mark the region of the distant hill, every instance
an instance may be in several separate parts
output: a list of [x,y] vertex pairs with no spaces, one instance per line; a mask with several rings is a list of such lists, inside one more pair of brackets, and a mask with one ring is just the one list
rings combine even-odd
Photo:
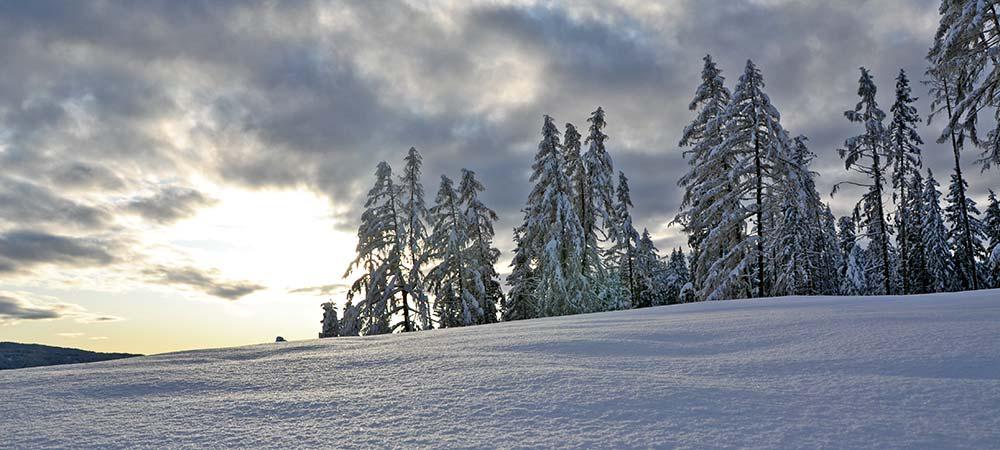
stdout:
[[103,353],[71,348],[67,348],[34,344],[26,344],[10,342],[0,342],[0,370],[66,364],[94,362],[139,356],[135,354],[121,353]]

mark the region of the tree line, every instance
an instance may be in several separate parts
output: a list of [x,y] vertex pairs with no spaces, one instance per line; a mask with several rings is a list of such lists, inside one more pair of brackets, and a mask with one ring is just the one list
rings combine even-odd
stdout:
[[444,175],[432,208],[424,206],[420,154],[411,147],[402,176],[395,180],[388,163],[380,162],[362,214],[357,255],[346,275],[357,274],[341,319],[331,303],[325,304],[324,335],[378,334],[698,301],[789,295],[866,295],[930,293],[1000,287],[1000,204],[991,190],[983,214],[970,197],[960,158],[967,146],[981,150],[976,163],[984,172],[1000,162],[1000,133],[995,126],[983,136],[979,131],[980,117],[992,113],[993,124],[1000,122],[1000,25],[995,2],[942,0],[940,25],[929,53],[925,84],[933,100],[926,121],[944,115],[944,127],[936,141],[950,145],[954,164],[944,199],[932,171],[923,165],[918,113],[907,73],[899,71],[888,115],[880,106],[872,73],[861,67],[856,104],[843,114],[859,130],[837,150],[852,178],[834,186],[833,196],[846,184],[864,191],[850,214],[836,218],[816,188],[807,136],[794,136],[781,125],[781,115],[769,99],[761,70],[750,60],[731,91],[712,57],[706,55],[699,85],[688,108],[696,114],[678,142],[689,167],[677,184],[684,190],[680,212],[671,223],[686,232],[689,254],[677,249],[661,258],[647,229],[639,233],[632,221],[628,177],[615,170],[607,148],[606,117],[602,107],[590,113],[586,138],[569,122],[560,133],[553,117],[544,116],[522,221],[513,231],[514,247],[506,295],[494,268],[500,253],[492,244],[496,213],[483,204],[479,194],[485,189],[472,171],[464,170],[458,188]]

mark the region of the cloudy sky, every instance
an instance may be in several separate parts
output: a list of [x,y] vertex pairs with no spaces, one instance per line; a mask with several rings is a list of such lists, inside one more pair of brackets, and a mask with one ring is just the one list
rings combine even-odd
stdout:
[[[650,228],[662,250],[684,242],[676,229],[664,226],[678,209],[677,179],[686,166],[675,143],[692,114],[686,107],[697,84],[704,54],[713,54],[732,86],[749,57],[763,70],[769,93],[790,132],[809,136],[822,190],[847,176],[834,151],[855,129],[841,114],[855,103],[859,66],[869,67],[878,78],[883,106],[889,108],[894,77],[901,68],[922,80],[925,53],[937,22],[936,0],[807,1],[733,0],[518,2],[414,1],[333,2],[44,2],[0,3],[0,339],[113,351],[152,352],[312,337],[319,329],[321,299],[341,296],[342,273],[351,259],[360,201],[379,159],[399,168],[404,151],[415,145],[425,156],[425,189],[433,194],[440,174],[456,176],[462,166],[475,170],[488,187],[484,199],[500,213],[498,246],[509,255],[510,232],[528,192],[527,172],[537,144],[543,113],[583,128],[588,113],[600,105],[608,112],[611,157],[631,179],[637,224]],[[933,142],[940,125],[924,128],[926,161],[943,182],[950,167],[950,150]],[[966,157],[974,197],[982,203],[987,188],[999,187],[996,173],[979,174]],[[849,191],[830,200],[838,214],[846,213],[857,194]],[[915,82],[915,95],[925,96],[924,87]]]

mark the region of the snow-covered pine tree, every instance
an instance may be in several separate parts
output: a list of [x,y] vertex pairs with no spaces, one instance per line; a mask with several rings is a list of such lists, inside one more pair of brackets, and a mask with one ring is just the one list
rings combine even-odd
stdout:
[[[607,138],[600,129],[604,126],[602,109],[597,129],[592,126],[587,140],[591,148],[586,156],[581,154],[581,135],[571,123],[566,124],[563,143],[566,173],[572,187],[573,201],[577,214],[584,229],[584,244],[581,262],[582,271],[590,286],[592,294],[588,295],[587,310],[592,311],[606,309],[607,305],[621,300],[621,290],[617,289],[618,283],[609,278],[600,243],[598,220],[598,216],[603,214],[603,201],[599,201],[603,196],[596,196],[591,188],[591,179],[586,167],[595,160],[602,160],[601,153],[605,155],[604,142]],[[610,166],[610,159],[606,160]]]
[[853,214],[840,217],[837,221],[837,240],[841,255],[843,255],[842,265],[840,266],[841,288],[839,290],[840,295],[847,295],[843,288],[845,285],[843,284],[847,276],[848,266],[848,259],[857,241],[857,229],[855,220]]
[[348,299],[345,305],[343,316],[340,320],[339,325],[339,336],[358,336],[360,332],[359,311],[357,307],[353,304],[351,299]]
[[540,316],[537,308],[538,304],[535,294],[537,282],[532,267],[531,250],[527,236],[528,219],[528,212],[526,209],[524,223],[513,230],[513,242],[515,246],[514,255],[510,265],[512,269],[506,280],[510,288],[502,307],[502,320],[507,321],[528,319]]
[[435,307],[441,328],[471,325],[480,320],[484,312],[478,300],[487,297],[482,283],[474,283],[475,276],[466,257],[469,244],[468,225],[460,209],[459,194],[454,188],[452,180],[446,176],[442,175],[439,189],[433,206],[429,210],[432,226],[432,231],[429,241],[429,251],[438,264],[427,273],[427,281],[435,296]]
[[904,70],[900,70],[896,84],[895,101],[890,110],[892,115],[888,131],[889,135],[889,148],[892,155],[893,165],[892,181],[894,189],[893,198],[897,205],[896,224],[898,231],[896,235],[900,258],[899,268],[902,285],[901,293],[908,294],[912,292],[911,285],[910,237],[914,222],[918,220],[919,211],[909,210],[911,193],[909,191],[910,179],[919,172],[920,158],[920,147],[924,143],[915,129],[920,119],[916,109],[912,104],[917,100],[912,97],[908,79]]
[[987,243],[986,252],[987,258],[985,266],[989,277],[989,286],[992,288],[1000,288],[1000,205],[994,192],[989,190],[988,205],[985,211],[983,222],[983,228]]
[[[869,287],[882,286],[874,294],[892,294],[892,274],[890,248],[890,231],[883,204],[883,197],[885,186],[885,170],[892,161],[887,144],[887,134],[883,124],[885,113],[879,108],[875,98],[877,89],[874,82],[867,69],[861,67],[858,94],[861,99],[853,110],[846,111],[845,116],[849,121],[861,124],[864,128],[863,134],[846,139],[844,148],[838,149],[838,153],[845,162],[846,169],[855,171],[872,179],[871,185],[865,185],[868,189],[855,208],[855,216],[861,219],[859,224],[866,232],[862,235],[870,241],[868,252],[873,255],[869,265],[876,273],[869,274]],[[842,183],[835,185],[834,192]]]
[[475,177],[475,172],[462,168],[462,177],[459,188],[460,200],[468,229],[467,234],[470,240],[468,263],[473,273],[477,291],[481,291],[486,295],[478,301],[483,310],[481,323],[492,323],[497,321],[498,305],[503,303],[503,294],[495,266],[500,254],[499,250],[492,245],[495,234],[493,223],[498,219],[496,212],[489,208],[480,200],[479,194],[486,189]]
[[901,208],[905,208],[909,213],[912,219],[906,231],[909,235],[905,241],[908,246],[908,266],[907,270],[910,278],[910,293],[916,294],[927,293],[931,291],[930,275],[927,270],[924,245],[923,216],[926,210],[926,206],[923,197],[924,185],[923,178],[919,171],[915,171],[909,181],[909,196],[906,204],[901,205]]
[[617,274],[628,294],[629,300],[627,304],[634,308],[652,306],[643,301],[639,294],[639,287],[636,274],[636,249],[640,237],[632,222],[631,214],[629,210],[633,206],[630,195],[630,190],[627,178],[623,172],[619,172],[614,207],[614,220],[617,225],[611,229],[614,243],[609,252],[612,258],[616,262],[615,267]]
[[[722,114],[730,101],[731,94],[724,84],[725,80],[710,55],[706,55],[699,85],[689,106],[689,110],[698,111],[692,123],[685,127],[679,146],[692,148],[683,153],[690,167],[677,183],[684,191],[680,212],[672,222],[681,225],[688,237],[688,244],[691,250],[691,264],[692,284],[697,289],[701,289],[710,267],[721,257],[721,253],[706,254],[701,243],[715,226],[716,222],[706,216],[717,216],[720,211],[712,206],[722,194],[706,189],[713,179],[728,173],[733,161],[721,160],[722,166],[713,166],[708,163],[711,150],[722,141],[722,132],[716,119]],[[741,241],[742,226],[729,229],[733,243]]]
[[[773,200],[764,196],[772,191],[774,163],[782,157],[788,138],[780,123],[780,116],[763,90],[764,80],[756,66],[748,59],[745,71],[734,89],[731,101],[722,115],[716,119],[724,137],[712,150],[705,162],[716,169],[729,166],[729,173],[721,173],[705,183],[703,192],[720,193],[711,208],[696,220],[701,221],[718,218],[718,222],[710,222],[709,233],[701,243],[702,252],[724,255],[713,263],[704,282],[703,295],[706,299],[738,298],[741,294],[752,293],[757,296],[766,296],[769,291],[765,274],[770,270],[766,267],[765,242],[770,231],[765,228],[765,211]],[[752,231],[739,242],[732,242],[732,229],[743,229],[746,221],[752,219]],[[752,199],[747,205],[741,202],[746,198]]]
[[666,304],[684,303],[690,300],[686,298],[686,290],[690,288],[690,273],[686,258],[682,249],[678,248],[672,251],[665,268],[665,275],[662,283],[666,290]]
[[[508,309],[530,312],[539,316],[551,316],[583,312],[587,307],[585,295],[590,291],[581,266],[584,241],[584,232],[574,207],[571,185],[564,169],[565,162],[561,151],[558,130],[550,116],[546,115],[530,181],[534,183],[525,210],[526,217],[525,224],[515,231],[515,258],[513,262],[514,271],[508,278],[511,288],[512,305]],[[530,301],[535,305],[517,305],[523,301]],[[512,313],[504,313],[508,317],[521,318]]]
[[396,295],[405,283],[402,267],[405,230],[399,216],[401,188],[394,183],[391,168],[388,163],[382,161],[377,165],[375,184],[368,193],[358,232],[359,241],[356,249],[357,257],[348,267],[345,278],[359,268],[363,271],[347,292],[349,302],[355,295],[363,293],[364,297],[357,307],[359,312],[358,323],[360,332],[367,335],[389,333],[398,328],[406,329],[408,321],[392,324],[394,314],[408,311],[406,305],[398,304]]
[[587,274],[593,294],[587,305],[588,310],[620,309],[625,293],[621,284],[621,280],[613,275],[609,269],[613,262],[603,260],[600,256],[604,253],[601,244],[607,241],[613,241],[618,222],[614,199],[615,193],[613,164],[605,144],[609,137],[603,131],[607,124],[603,108],[599,107],[588,117],[589,131],[584,143],[589,147],[583,156],[583,168],[586,175],[585,183],[581,182],[581,172],[577,171],[573,174],[578,178],[573,183],[587,192],[577,192],[579,207],[579,217],[584,233],[584,254],[586,258],[585,274]]
[[867,278],[867,270],[866,253],[859,243],[855,242],[852,246],[847,259],[847,268],[844,280],[844,285],[841,290],[843,295],[868,295],[871,290]]
[[[982,4],[968,3],[958,8],[960,2],[945,2],[941,5],[942,21],[928,57],[932,64],[928,71],[930,92],[933,97],[928,125],[937,114],[946,114],[948,122],[937,142],[950,141],[954,165],[954,175],[957,179],[958,196],[967,198],[966,185],[961,165],[961,154],[967,135],[975,143],[981,143],[976,135],[979,108],[966,109],[983,100],[976,85],[986,60],[985,53],[962,49],[958,42],[970,42],[968,17],[961,17],[973,10],[966,10],[965,5],[977,8]],[[958,202],[958,217],[965,248],[974,247],[972,226],[970,222],[970,213],[966,208],[967,202]],[[981,283],[976,272],[971,272],[973,289],[978,289]],[[984,169],[988,166],[991,158],[983,157]],[[976,261],[963,261],[965,266],[974,266]],[[991,135],[994,142],[996,138],[994,129]]]
[[[424,190],[420,179],[421,175],[422,157],[415,148],[411,146],[405,159],[404,174],[400,177],[401,197],[402,201],[400,214],[405,224],[405,249],[403,258],[405,283],[402,293],[402,301],[406,308],[404,315],[406,321],[405,330],[410,331],[418,328],[425,330],[432,327],[431,308],[425,285],[422,266],[427,260],[426,243],[427,235],[425,223],[428,214],[424,199]],[[408,294],[414,303],[415,318],[411,319],[407,298]]]
[[635,282],[637,289],[637,296],[639,300],[639,304],[651,306],[665,304],[667,303],[667,288],[662,282],[666,267],[660,259],[656,248],[647,229],[644,229],[635,248]]
[[940,204],[940,193],[937,189],[938,183],[934,178],[929,168],[923,194],[924,211],[922,217],[923,240],[925,263],[929,277],[929,284],[930,292],[945,292],[953,290],[955,286],[955,275],[954,260],[948,242],[948,231],[944,223],[943,213]]
[[994,164],[1000,164],[1000,132],[996,126],[989,132],[985,140],[978,138],[976,129],[980,111],[992,108],[994,123],[1000,122],[997,93],[1000,88],[1000,63],[997,58],[1000,47],[1000,21],[995,0],[942,0],[939,10],[941,17],[928,58],[931,65],[929,72],[936,78],[958,81],[954,94],[945,96],[954,96],[954,101],[949,99],[949,121],[938,141],[943,142],[954,136],[954,130],[961,128],[975,144],[984,149],[979,162],[985,170]]
[[824,206],[821,202],[808,166],[813,156],[806,146],[806,137],[800,136],[795,138],[789,148],[781,147],[788,151],[772,165],[777,179],[774,190],[780,200],[775,203],[779,208],[773,212],[777,219],[773,225],[772,237],[767,241],[767,254],[773,258],[774,278],[771,294],[776,296],[789,295],[813,295],[820,292],[820,278],[830,276],[821,272],[823,264],[830,256],[819,252],[827,250],[820,246],[825,242],[821,223]]
[[[982,287],[979,263],[986,255],[982,242],[984,236],[983,223],[975,216],[979,214],[975,201],[965,196],[967,186],[962,178],[956,173],[952,175],[948,193],[946,197],[945,218],[949,224],[948,235],[948,240],[954,259],[955,274],[961,290],[974,290]],[[963,209],[968,215],[964,220],[966,226],[963,226]]]
[[845,266],[846,256],[842,253],[836,226],[836,219],[828,205],[824,205],[820,221],[821,237],[816,246],[815,255],[819,258],[818,273],[813,276],[818,282],[818,293],[824,295],[838,295],[843,282],[843,270]]

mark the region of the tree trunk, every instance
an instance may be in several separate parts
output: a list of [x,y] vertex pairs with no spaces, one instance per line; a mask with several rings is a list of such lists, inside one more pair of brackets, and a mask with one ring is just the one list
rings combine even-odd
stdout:
[[759,138],[755,129],[754,139],[756,190],[756,210],[757,232],[756,248],[757,256],[757,297],[764,297],[764,262],[763,241],[764,237],[763,214],[762,208],[763,204],[763,178]]

